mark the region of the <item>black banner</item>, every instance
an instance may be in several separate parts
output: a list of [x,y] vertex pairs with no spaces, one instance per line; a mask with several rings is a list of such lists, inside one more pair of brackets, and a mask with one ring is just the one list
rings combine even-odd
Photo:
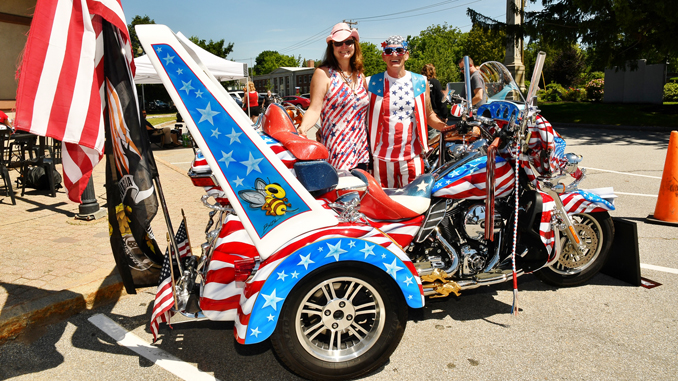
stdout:
[[117,28],[104,21],[103,31],[104,39],[104,61],[106,108],[104,115],[106,138],[105,150],[106,156],[106,182],[110,240],[117,267],[128,293],[134,294],[137,287],[156,286],[159,278],[163,257],[149,224],[158,211],[158,201],[152,179],[157,176],[157,170],[148,139],[145,127],[141,122],[133,79],[120,44],[122,35]]

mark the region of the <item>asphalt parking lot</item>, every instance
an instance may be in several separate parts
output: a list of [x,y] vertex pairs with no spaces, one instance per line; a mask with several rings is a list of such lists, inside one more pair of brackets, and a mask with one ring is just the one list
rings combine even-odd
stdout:
[[[678,227],[645,224],[645,217],[654,212],[670,133],[568,128],[556,127],[568,143],[567,152],[582,153],[588,176],[580,188],[614,187],[618,195],[612,215],[637,223],[642,276],[662,284],[654,288],[633,287],[615,278],[600,274],[585,286],[559,289],[546,285],[530,274],[519,279],[519,316],[510,315],[513,295],[509,284],[464,291],[461,296],[429,301],[423,310],[412,310],[402,342],[386,365],[366,378],[371,380],[528,379],[575,379],[598,380],[637,379],[674,380],[678,374],[678,274],[669,270],[678,269]],[[0,379],[11,378],[21,380],[46,379],[152,380],[197,379],[194,373],[172,373],[112,339],[87,319],[102,313],[146,343],[153,341],[148,326],[155,289],[144,289],[137,295],[124,297],[114,304],[78,315],[3,346],[0,352]],[[187,363],[203,372],[200,376],[228,380],[273,379],[297,379],[276,360],[268,342],[252,346],[238,346],[233,337],[233,323],[204,322],[175,324],[173,330],[163,326],[157,347],[177,359],[166,363]],[[182,170],[190,165],[190,150],[166,150],[155,154]],[[647,266],[658,266],[664,269],[654,270]]]

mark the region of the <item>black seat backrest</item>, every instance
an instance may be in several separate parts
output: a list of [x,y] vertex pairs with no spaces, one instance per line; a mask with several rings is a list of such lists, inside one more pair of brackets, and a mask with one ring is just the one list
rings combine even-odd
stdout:
[[304,187],[311,193],[315,192],[324,193],[333,190],[338,185],[338,176],[335,168],[327,162],[323,160],[315,160],[313,161],[299,161],[294,164],[294,170],[297,178]]

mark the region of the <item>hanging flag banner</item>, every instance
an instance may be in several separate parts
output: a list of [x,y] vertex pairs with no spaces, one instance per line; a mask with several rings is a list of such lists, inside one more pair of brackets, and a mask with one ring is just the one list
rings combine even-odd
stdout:
[[[163,257],[149,224],[158,211],[158,202],[153,184],[153,178],[157,176],[157,171],[146,132],[141,122],[133,78],[119,44],[119,30],[106,22],[104,26],[105,66],[105,89],[107,109],[105,114],[106,148],[106,176],[108,209],[111,245],[118,269],[122,276],[128,293],[134,293],[135,288],[156,285],[160,272]],[[129,269],[129,276],[123,275]]]

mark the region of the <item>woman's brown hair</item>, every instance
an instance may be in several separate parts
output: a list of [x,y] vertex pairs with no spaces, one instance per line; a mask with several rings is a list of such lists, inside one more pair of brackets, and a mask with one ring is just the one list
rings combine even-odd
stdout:
[[[354,39],[354,54],[351,56],[350,61],[351,70],[355,73],[363,73],[364,67],[363,62],[363,58],[359,43]],[[339,65],[334,53],[333,41],[330,41],[327,46],[323,60],[321,66],[325,66],[331,68],[335,70],[340,70]]]
[[421,74],[426,76],[428,78],[426,79],[436,78],[436,71],[434,65],[430,64],[425,64],[421,70]]

